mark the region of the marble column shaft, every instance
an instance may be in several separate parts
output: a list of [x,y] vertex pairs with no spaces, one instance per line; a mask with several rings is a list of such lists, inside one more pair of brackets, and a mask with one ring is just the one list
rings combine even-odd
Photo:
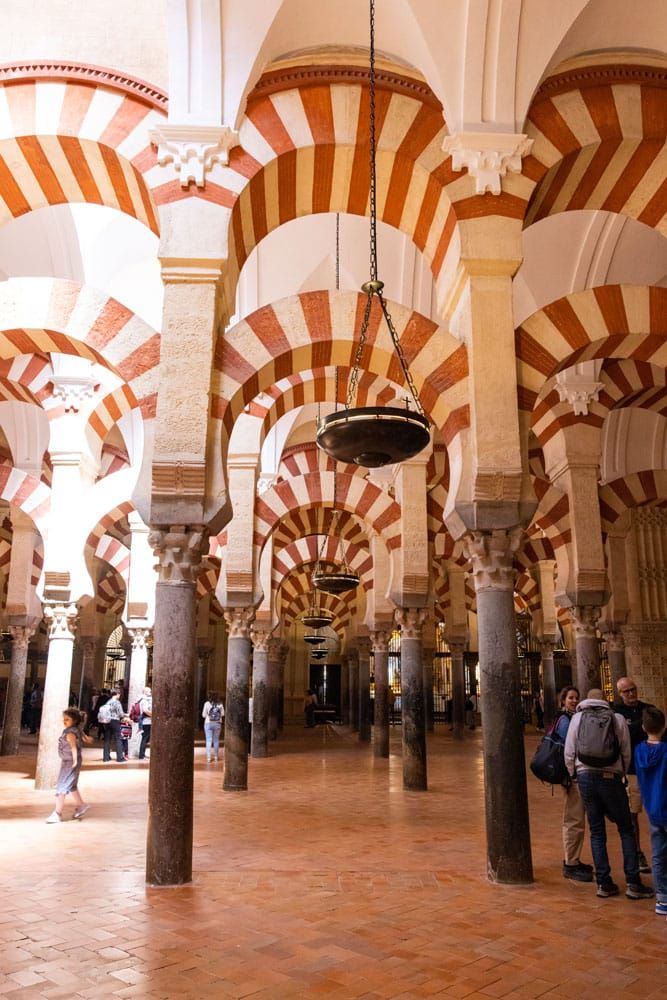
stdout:
[[9,627],[12,639],[10,673],[8,683],[4,725],[0,750],[0,755],[5,756],[18,754],[20,737],[21,721],[26,675],[28,651],[30,639],[35,631],[34,627],[27,625],[12,626]]
[[81,667],[81,675],[79,704],[79,708],[89,713],[91,704],[92,692],[94,685],[94,681],[96,661],[96,650],[98,639],[93,636],[84,636],[81,640],[81,650],[82,654]]
[[229,629],[227,680],[225,710],[225,742],[223,790],[228,791],[238,791],[247,790],[248,763],[249,685],[251,651],[250,626],[254,617],[254,609],[250,607],[227,609],[224,616]]
[[251,755],[255,758],[268,757],[269,727],[269,721],[271,702],[271,692],[269,672],[269,638],[266,630],[252,629],[253,649],[253,710],[251,744]]
[[541,643],[542,683],[544,703],[544,725],[546,730],[551,725],[559,709],[555,678],[554,649],[554,643],[544,640]]
[[422,609],[408,608],[396,610],[396,622],[401,628],[401,699],[402,723],[403,787],[407,790],[427,791],[427,769],[423,671],[422,641],[421,634],[425,613]]
[[159,560],[159,573],[156,588],[152,690],[153,709],[151,730],[146,863],[146,880],[149,885],[164,886],[185,884],[192,879],[193,789],[194,751],[192,728],[196,631],[196,581],[207,540],[204,528],[188,530],[176,527],[170,530],[153,530],[148,538]]
[[371,738],[370,667],[370,641],[366,639],[360,639],[359,645],[358,691],[359,703],[358,709],[359,727],[359,742],[370,742]]
[[601,687],[600,662],[600,651],[596,628],[596,624],[600,614],[600,608],[589,606],[580,606],[572,609],[572,622],[575,634],[576,650],[576,685],[579,689],[581,698],[586,698],[588,690]]
[[613,691],[616,696],[617,684],[620,678],[626,676],[627,672],[624,635],[620,632],[609,632],[604,635]]
[[433,662],[434,650],[430,647],[423,648],[423,673],[424,695],[425,726],[427,732],[433,732],[435,712],[433,684],[434,675],[433,668]]
[[51,789],[55,787],[60,767],[57,744],[63,729],[63,712],[69,703],[74,641],[74,631],[77,614],[76,604],[48,604],[43,608],[49,627],[49,645],[39,737],[35,781],[35,788],[39,790]]
[[389,632],[382,630],[378,630],[371,633],[374,657],[375,694],[374,715],[374,757],[389,758],[390,749],[389,688],[388,659],[388,650]]
[[269,710],[268,729],[268,737],[269,741],[276,741],[278,733],[278,701],[280,674],[280,639],[272,638],[268,644],[268,677],[270,704]]
[[340,682],[341,700],[341,722],[345,725],[350,725],[350,701],[349,703],[350,687],[348,657],[344,655],[341,659],[341,678]]
[[513,590],[514,584],[513,556],[522,533],[515,531],[475,532],[468,540],[468,554],[471,559],[477,598],[482,726],[484,746],[484,775],[487,846],[487,868],[489,879],[494,882],[513,884],[529,883],[533,880],[520,685],[520,674],[517,656]]
[[452,728],[453,738],[457,740],[463,740],[465,725],[465,702],[466,698],[465,685],[465,666],[464,657],[465,643],[450,641],[449,646],[451,656],[452,676]]
[[356,653],[348,658],[349,684],[350,725],[352,732],[359,732],[359,662]]

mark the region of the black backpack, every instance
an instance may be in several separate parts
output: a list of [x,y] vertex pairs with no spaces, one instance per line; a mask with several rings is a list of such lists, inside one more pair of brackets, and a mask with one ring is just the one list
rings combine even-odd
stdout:
[[222,707],[220,703],[212,703],[209,708],[208,715],[208,721],[213,722],[220,722],[222,718]]
[[540,780],[548,784],[569,786],[571,779],[565,764],[564,751],[564,743],[555,732],[556,719],[549,731],[545,734],[537,748],[530,763],[530,768],[533,774]]
[[576,756],[581,763],[587,767],[604,769],[617,761],[620,754],[620,742],[616,732],[614,711],[607,705],[586,707],[580,711],[580,718],[576,741]]

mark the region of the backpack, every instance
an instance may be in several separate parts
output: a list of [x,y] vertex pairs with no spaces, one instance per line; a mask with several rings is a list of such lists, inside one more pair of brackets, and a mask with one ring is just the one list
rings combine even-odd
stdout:
[[133,704],[131,708],[129,713],[129,717],[132,722],[139,722],[142,712],[141,714],[140,700]]
[[565,765],[564,750],[564,743],[556,733],[554,724],[544,736],[537,748],[530,763],[530,769],[539,780],[552,785],[563,784],[566,788],[571,784],[571,778]]
[[604,768],[614,763],[620,755],[620,744],[616,731],[614,713],[609,706],[582,708],[576,742],[576,755],[581,764],[593,768]]
[[97,720],[98,724],[107,725],[111,720],[111,711],[108,702],[102,705],[99,709],[97,715]]
[[207,718],[209,722],[220,722],[222,718],[222,708],[221,704],[217,703],[218,704],[211,704],[209,709]]

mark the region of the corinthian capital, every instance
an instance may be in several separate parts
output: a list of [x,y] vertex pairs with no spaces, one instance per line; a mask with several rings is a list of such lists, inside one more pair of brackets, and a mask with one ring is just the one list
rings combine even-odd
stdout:
[[150,634],[150,629],[146,628],[137,628],[135,629],[128,629],[128,633],[132,639],[132,649],[143,650],[146,646],[146,641]]
[[208,536],[204,526],[199,525],[190,529],[180,526],[172,526],[168,529],[157,529],[150,532],[148,541],[159,560],[158,572],[160,583],[169,583],[180,584],[184,583],[195,584],[205,552]]
[[510,591],[514,589],[515,575],[513,565],[514,554],[519,547],[522,535],[522,528],[516,527],[509,530],[502,529],[489,532],[473,531],[464,538],[464,551],[472,564],[472,573],[477,591],[491,590]]
[[228,639],[239,638],[250,639],[251,635],[251,625],[255,617],[255,609],[252,607],[238,607],[224,610],[224,616],[228,629]]
[[395,622],[401,629],[401,639],[420,639],[422,635],[422,629],[427,616],[426,608],[404,608],[395,610]]
[[601,608],[594,606],[580,606],[572,607],[572,623],[576,638],[595,638],[596,634],[596,628],[601,612]]
[[9,628],[12,639],[13,648],[23,649],[27,649],[31,638],[35,632],[35,628],[27,625],[10,625]]
[[259,626],[253,626],[250,631],[250,635],[253,643],[254,650],[258,652],[267,653],[268,655],[269,649],[270,635],[268,630]]
[[370,633],[372,648],[375,653],[387,653],[389,641],[390,633],[388,630],[375,630]]
[[76,604],[48,604],[44,605],[44,616],[48,624],[49,630],[49,640],[60,639],[74,639],[74,634],[76,619],[78,614],[78,610]]

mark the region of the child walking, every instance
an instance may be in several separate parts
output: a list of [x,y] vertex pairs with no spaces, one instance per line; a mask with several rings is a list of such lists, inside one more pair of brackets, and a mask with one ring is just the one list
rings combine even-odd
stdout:
[[656,896],[656,914],[667,915],[667,743],[662,740],[665,730],[665,715],[661,710],[653,706],[646,706],[643,711],[642,726],[647,735],[647,741],[637,745],[635,749],[635,763],[644,806],[649,819],[651,837],[653,877]]
[[75,804],[74,819],[81,819],[90,807],[83,800],[78,790],[78,780],[82,762],[82,742],[92,743],[92,739],[82,732],[83,715],[78,709],[70,707],[63,712],[63,722],[64,728],[58,741],[58,749],[61,765],[55,792],[55,809],[47,819],[46,823],[58,823],[62,821],[62,814],[66,795],[71,794]]

